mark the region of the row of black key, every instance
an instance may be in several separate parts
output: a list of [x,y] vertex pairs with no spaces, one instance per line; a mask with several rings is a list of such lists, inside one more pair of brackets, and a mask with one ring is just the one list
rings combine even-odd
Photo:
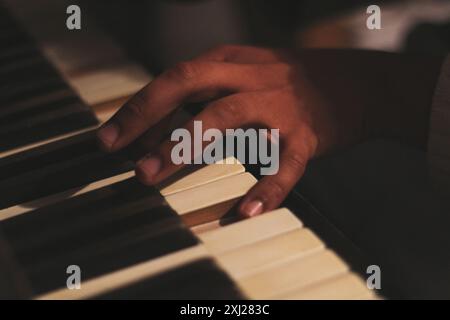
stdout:
[[5,8],[0,5],[0,127],[0,152],[5,151],[67,133],[97,125],[98,121],[91,109],[84,104],[56,70],[39,51],[34,41],[11,16]]
[[0,159],[0,209],[5,208],[27,202],[75,188],[81,187],[92,182],[113,176],[133,169],[134,164],[128,157],[125,152],[110,154],[99,149],[94,130],[54,142]]

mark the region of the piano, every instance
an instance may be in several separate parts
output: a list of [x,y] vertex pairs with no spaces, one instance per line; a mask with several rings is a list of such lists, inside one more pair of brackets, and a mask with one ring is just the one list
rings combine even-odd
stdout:
[[[31,4],[22,0],[4,1],[0,7],[0,123],[0,260],[3,277],[8,274],[0,289],[0,297],[41,299],[380,299],[379,295],[369,289],[361,273],[366,265],[357,261],[359,254],[351,244],[298,195],[293,194],[287,202],[296,201],[300,213],[282,208],[248,220],[239,220],[233,210],[236,203],[258,180],[233,157],[208,166],[189,168],[156,187],[143,186],[136,181],[133,172],[134,163],[126,151],[115,154],[106,154],[98,149],[95,139],[95,128],[109,117],[135,92],[152,79],[140,65],[130,61],[111,39],[89,22],[89,32],[82,31],[73,33],[53,25],[61,20],[60,12],[65,12],[66,1],[36,1]],[[69,288],[67,283],[69,266],[77,266],[81,271],[81,288]],[[33,14],[37,7],[45,21]]]

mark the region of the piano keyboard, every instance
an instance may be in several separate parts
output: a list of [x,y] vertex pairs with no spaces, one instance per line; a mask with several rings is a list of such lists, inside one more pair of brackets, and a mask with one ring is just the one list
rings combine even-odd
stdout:
[[[128,97],[150,81],[150,77],[138,66],[128,61],[120,50],[90,23],[88,32],[73,33],[51,24],[63,23],[58,15],[65,11],[66,1],[39,0],[32,4],[23,0],[7,1],[8,6],[38,42],[46,58],[41,55],[26,35],[17,31],[17,25],[0,9],[1,36],[9,46],[0,53],[0,74],[13,75],[17,81],[1,84],[0,97],[2,104],[0,122],[9,124],[1,132],[0,153],[0,231],[29,287],[32,299],[120,299],[124,298],[169,299],[369,299],[377,298],[356,273],[311,230],[287,209],[280,209],[249,220],[239,221],[233,213],[234,206],[257,181],[235,158],[193,170],[188,169],[155,188],[146,187],[135,182],[133,164],[126,153],[106,154],[96,148],[93,129],[111,115]],[[66,289],[66,267],[77,264],[82,270],[81,290]],[[27,138],[3,139],[3,134],[12,134],[16,127],[27,128]],[[45,23],[33,14],[35,5],[46,18]],[[82,114],[85,121],[69,121],[65,117]],[[37,71],[35,78],[23,78],[33,70]],[[18,92],[17,100],[8,100],[12,92]],[[41,130],[44,123],[49,130]],[[55,88],[47,83],[56,83]]]
[[[304,227],[300,220],[287,210],[282,209],[245,221],[235,221],[229,212],[241,197],[257,182],[236,160],[234,164],[218,163],[179,175],[176,180],[159,186],[159,190],[139,184],[117,155],[116,162],[102,158],[113,171],[107,172],[108,177],[98,176],[97,168],[91,171],[89,167],[77,171],[64,164],[63,156],[55,156],[55,162],[67,170],[52,175],[53,166],[45,151],[55,155],[55,145],[66,147],[62,140],[1,159],[12,168],[1,172],[14,172],[14,165],[28,159],[30,171],[44,172],[43,179],[31,180],[35,175],[26,172],[20,186],[25,192],[11,192],[1,198],[2,204],[13,205],[0,211],[0,228],[37,299],[132,298],[209,298],[232,299],[237,298],[272,299],[316,298],[353,299],[373,298],[372,294],[358,276],[351,272],[349,267],[310,230]],[[68,265],[78,265],[83,272],[82,290],[69,290],[64,288],[67,275],[65,271]],[[90,140],[89,133],[66,139],[70,141]],[[30,156],[40,156],[41,162],[29,161]],[[183,290],[172,290],[182,283]],[[12,180],[4,184],[4,191]],[[59,187],[60,194],[54,194]]]
[[19,28],[0,6],[0,18],[2,25],[0,33],[0,41],[1,45],[0,58],[0,152],[5,151],[28,144],[87,127],[97,125],[97,119],[89,108],[80,100],[75,92],[66,83],[61,76],[55,69],[42,55],[26,32]]
[[[0,121],[1,125],[0,157],[6,156],[85,131],[93,129],[106,120],[133,94],[151,81],[151,76],[135,63],[129,61],[124,53],[105,35],[95,26],[95,22],[89,22],[89,31],[83,30],[72,32],[65,28],[65,10],[70,3],[63,1],[40,0],[32,2],[21,0],[3,0],[0,4],[1,23],[6,26],[0,30],[0,74],[4,80],[0,85]],[[46,16],[45,22],[40,18]]]
[[[132,178],[2,221],[0,227],[18,262],[38,299],[139,298],[201,299],[210,298],[230,299],[236,298],[271,299],[316,298],[353,299],[372,298],[371,293],[364,284],[335,253],[325,247],[324,243],[296,217],[286,209],[277,210],[249,220],[234,222],[220,228],[220,221],[234,204],[256,181],[249,173],[239,173],[213,182],[203,181],[196,171],[184,177],[184,183],[198,186],[178,192],[177,182],[165,187],[164,200],[157,190],[140,185]],[[82,290],[65,289],[66,267],[73,264],[80,266],[83,276]],[[207,189],[220,191],[221,196],[205,198]],[[171,290],[179,285],[185,290]],[[244,189],[237,193],[236,186]],[[220,164],[217,168],[228,165]]]

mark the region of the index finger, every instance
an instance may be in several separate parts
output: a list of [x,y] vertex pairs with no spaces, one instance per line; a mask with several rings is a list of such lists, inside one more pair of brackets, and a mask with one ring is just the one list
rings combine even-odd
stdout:
[[121,149],[133,141],[171,112],[191,96],[205,91],[236,92],[249,85],[247,67],[235,64],[215,62],[200,62],[183,62],[166,72],[142,89],[123,106],[116,114],[99,129],[98,137],[102,145],[106,150],[113,151]]

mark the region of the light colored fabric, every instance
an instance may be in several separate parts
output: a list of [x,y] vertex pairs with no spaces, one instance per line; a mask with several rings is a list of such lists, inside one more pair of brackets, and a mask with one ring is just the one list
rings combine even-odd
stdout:
[[450,191],[450,55],[448,55],[442,67],[441,74],[439,78],[434,96],[433,103],[431,111],[429,140],[428,141],[428,156],[431,178],[438,188],[446,191]]

